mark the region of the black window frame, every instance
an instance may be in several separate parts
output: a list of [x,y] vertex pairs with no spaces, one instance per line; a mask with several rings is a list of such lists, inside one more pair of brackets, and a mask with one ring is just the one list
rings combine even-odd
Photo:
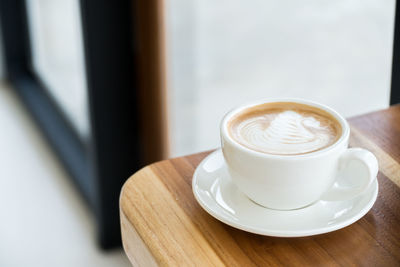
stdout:
[[393,47],[392,64],[391,82],[390,105],[394,105],[400,103],[400,14],[400,6],[396,0],[395,14]]
[[45,85],[33,69],[25,0],[0,0],[0,19],[3,43],[4,62],[7,79],[31,115],[69,174],[96,218],[99,246],[105,249],[121,245],[119,214],[119,194],[124,181],[142,166],[142,162],[138,105],[137,61],[138,55],[133,22],[133,1],[79,0],[80,6],[89,110],[89,119],[91,134],[88,141],[83,140],[50,95]]

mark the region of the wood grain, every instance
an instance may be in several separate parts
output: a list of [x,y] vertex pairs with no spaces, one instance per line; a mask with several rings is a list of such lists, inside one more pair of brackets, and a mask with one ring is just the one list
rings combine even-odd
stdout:
[[[149,266],[147,267],[157,266],[157,262],[155,261],[154,257],[148,248],[139,234],[134,227],[130,227],[130,223],[121,209],[120,211],[121,225],[124,229],[125,239],[129,240],[130,242],[125,243],[124,246],[127,255],[129,259],[134,266]],[[128,225],[125,224],[128,223]]]
[[[163,161],[150,165],[136,173],[125,183],[120,200],[122,235],[125,250],[134,265],[147,266],[140,263],[138,258],[152,257],[153,261],[162,266],[185,266],[189,265],[210,266],[360,266],[400,266],[400,189],[399,185],[400,157],[400,107],[396,106],[389,109],[350,119],[352,130],[350,146],[366,147],[377,155],[380,165],[380,171],[378,178],[380,189],[377,201],[369,213],[357,222],[338,231],[315,236],[299,238],[279,238],[262,236],[241,231],[219,222],[203,210],[195,200],[191,188],[192,175],[196,167],[209,152]],[[148,252],[142,254],[142,248],[132,249],[140,243]],[[137,234],[132,236],[132,228]]]

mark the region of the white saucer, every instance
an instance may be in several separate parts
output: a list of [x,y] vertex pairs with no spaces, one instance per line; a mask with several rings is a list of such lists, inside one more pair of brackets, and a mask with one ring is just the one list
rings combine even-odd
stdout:
[[372,207],[378,195],[378,184],[376,180],[367,191],[367,192],[351,200],[345,201],[319,201],[305,208],[288,211],[281,211],[265,208],[256,204],[239,191],[235,185],[231,182],[221,150],[219,149],[208,156],[200,163],[195,172],[193,177],[192,186],[195,198],[204,209],[215,218],[233,227],[253,233],[270,236],[283,237],[294,237],[307,236],[325,233],[340,229],[349,225],[355,222],[365,215]]

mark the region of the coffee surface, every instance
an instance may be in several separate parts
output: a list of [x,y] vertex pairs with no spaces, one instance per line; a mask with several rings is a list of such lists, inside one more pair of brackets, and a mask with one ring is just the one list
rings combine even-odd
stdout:
[[308,105],[290,102],[278,102],[276,103],[268,103],[249,108],[234,116],[228,123],[228,131],[232,138],[242,145],[250,149],[269,154],[282,155],[296,155],[314,152],[325,148],[331,145],[337,141],[341,135],[341,128],[340,124],[332,115],[325,111]]

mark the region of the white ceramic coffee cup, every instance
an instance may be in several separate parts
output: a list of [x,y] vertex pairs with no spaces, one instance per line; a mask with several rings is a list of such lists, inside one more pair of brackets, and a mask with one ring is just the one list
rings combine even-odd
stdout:
[[[324,105],[301,99],[274,99],[270,100],[263,100],[247,104],[234,109],[227,113],[223,119],[220,128],[222,149],[229,173],[234,184],[253,201],[268,208],[283,210],[298,209],[309,205],[321,199],[332,200],[344,200],[355,197],[365,191],[376,178],[378,170],[378,163],[376,157],[369,151],[359,148],[348,148],[350,128],[346,120],[335,111]],[[280,155],[268,154],[252,150],[240,144],[229,135],[228,128],[228,123],[234,115],[254,106],[273,102],[294,102],[309,105],[323,110],[331,114],[340,124],[342,128],[342,133],[339,139],[329,147],[310,153],[298,155]],[[359,181],[355,184],[344,187],[338,186],[336,182],[339,177],[351,177],[353,182]]]

